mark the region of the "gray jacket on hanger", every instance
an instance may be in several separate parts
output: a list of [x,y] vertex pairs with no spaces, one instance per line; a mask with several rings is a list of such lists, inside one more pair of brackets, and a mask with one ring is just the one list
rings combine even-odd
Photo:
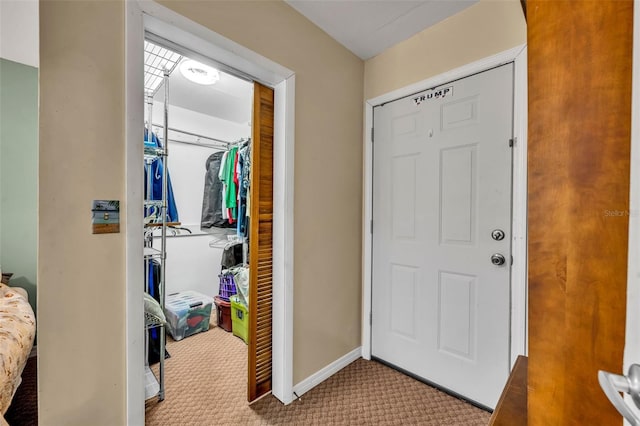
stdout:
[[218,175],[224,151],[220,151],[214,153],[208,157],[205,166],[206,170],[201,221],[201,229],[205,231],[213,227],[222,228],[226,228],[235,227],[235,224],[229,224],[228,220],[223,219],[222,212],[222,182],[219,180]]

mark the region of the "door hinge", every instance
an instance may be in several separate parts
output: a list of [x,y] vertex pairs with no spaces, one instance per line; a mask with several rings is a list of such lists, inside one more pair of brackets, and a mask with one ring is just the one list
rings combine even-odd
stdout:
[[370,310],[369,321],[370,327],[372,324],[372,313]]
[[514,261],[513,259],[513,256],[510,256],[511,264],[512,267]]
[[514,138],[509,139],[509,144],[508,142],[509,147],[513,147],[515,146],[517,142],[517,138],[514,137]]
[[370,233],[373,234],[373,220],[371,220],[370,223]]
[[372,127],[371,130],[371,141],[373,144],[374,140],[374,127]]

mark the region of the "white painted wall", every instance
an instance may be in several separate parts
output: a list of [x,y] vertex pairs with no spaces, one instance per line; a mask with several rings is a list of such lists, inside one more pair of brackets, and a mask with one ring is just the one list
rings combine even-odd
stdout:
[[0,0],[0,57],[17,62],[35,67],[39,67],[39,4],[37,0]]
[[[201,213],[204,187],[205,165],[207,158],[218,150],[209,148],[169,142],[169,150],[168,167],[181,225],[190,229],[192,234],[182,232],[174,236],[170,234],[167,241],[166,282],[166,294],[187,290],[194,290],[212,297],[218,294],[221,248],[210,248],[209,242],[218,238],[200,230]],[[239,124],[170,105],[169,110],[169,127],[200,134],[227,141],[233,141],[250,136],[251,127],[245,124]],[[153,115],[153,123],[162,125],[164,121],[162,102],[154,102]],[[168,137],[183,140],[196,141],[193,137],[189,138],[171,132]],[[160,128],[158,134],[162,136]]]
[[[207,158],[217,150],[206,147],[202,147],[170,142],[168,164],[180,220],[182,224],[189,226],[199,226],[201,217],[202,199],[204,187],[205,163]],[[239,124],[182,108],[169,105],[169,127],[204,135],[226,141],[236,141],[242,138],[248,138],[251,134],[251,127],[246,124]],[[163,103],[155,101],[153,111],[153,123],[164,125]],[[196,138],[169,132],[169,138],[195,142]],[[162,130],[158,127],[157,134],[162,137]],[[251,104],[247,104],[247,109],[251,109]]]

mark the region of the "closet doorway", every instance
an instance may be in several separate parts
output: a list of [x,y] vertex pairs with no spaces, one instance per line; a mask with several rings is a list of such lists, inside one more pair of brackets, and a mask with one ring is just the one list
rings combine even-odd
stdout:
[[[145,41],[145,127],[148,141],[158,140],[161,148],[166,150],[164,175],[150,162],[146,167],[146,186],[152,189],[150,182],[161,175],[166,184],[166,234],[164,238],[152,230],[144,239],[153,247],[162,247],[161,290],[155,291],[158,300],[168,314],[166,299],[191,292],[201,295],[205,305],[216,299],[211,305],[211,322],[231,332],[231,316],[237,313],[247,328],[245,333],[238,334],[248,345],[248,381],[247,398],[250,402],[271,391],[272,361],[273,170],[274,91],[239,72],[148,32]],[[246,318],[229,306],[228,299],[230,295],[227,287],[223,288],[223,278],[233,281],[233,291],[245,305]],[[183,334],[179,327],[169,321],[169,332]],[[238,279],[241,275],[248,277],[248,284]],[[215,159],[221,164],[214,170]],[[145,217],[151,209],[145,206]],[[188,338],[179,344],[190,344]]]

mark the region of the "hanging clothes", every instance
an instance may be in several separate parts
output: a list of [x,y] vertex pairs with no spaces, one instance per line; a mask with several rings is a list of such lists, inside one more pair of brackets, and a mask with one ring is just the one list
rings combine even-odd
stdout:
[[[161,159],[157,158],[149,164],[145,163],[144,198],[152,200],[162,200],[162,170],[163,164]],[[167,222],[179,222],[178,212],[174,196],[169,172],[167,170]],[[145,128],[144,137],[145,145],[150,146],[154,146],[158,148],[163,148],[161,143],[156,134],[152,132],[152,137],[150,142],[148,139],[148,132]],[[147,197],[148,187],[147,189],[148,175],[150,173],[152,174],[151,193],[149,197]],[[145,215],[149,214],[145,211]]]
[[[157,260],[148,261],[148,266],[147,273],[149,286],[148,291],[149,295],[153,297],[156,301],[160,302],[160,271],[161,267]],[[152,365],[159,362],[160,358],[160,336],[158,328],[151,328],[147,330],[149,342],[147,353],[147,358],[150,365]],[[170,355],[165,348],[165,358],[170,358]]]
[[225,246],[221,258],[221,268],[226,269],[233,267],[237,265],[242,264],[243,260],[243,244],[239,242],[234,243],[230,243]]
[[224,205],[228,210],[229,223],[234,223],[237,216],[236,207],[237,209],[237,188],[234,180],[234,176],[237,158],[238,147],[233,147],[228,152],[224,159],[224,162],[221,166],[220,179],[224,184]]
[[205,165],[205,182],[201,220],[201,230],[209,229],[213,227],[222,228],[236,228],[237,237],[248,236],[248,219],[250,172],[250,140],[241,140],[240,145],[223,152],[217,152],[209,156]]
[[228,154],[228,151],[225,151],[222,157],[220,167],[218,174],[218,178],[222,184],[221,191],[221,197],[222,203],[221,201],[222,216],[224,220],[228,220],[229,216],[228,215],[228,209],[226,203],[226,192],[227,192],[225,180],[225,173]]
[[224,152],[220,151],[210,155],[206,161],[205,166],[205,180],[201,220],[201,229],[204,230],[214,227],[219,228],[227,228],[233,226],[223,216],[222,204],[223,202],[223,183],[218,177]]
[[238,196],[238,210],[237,235],[247,237],[248,235],[248,223],[249,209],[248,209],[250,178],[250,171],[251,165],[250,158],[251,152],[250,147],[250,143],[246,142],[239,150],[239,164],[240,172]]

